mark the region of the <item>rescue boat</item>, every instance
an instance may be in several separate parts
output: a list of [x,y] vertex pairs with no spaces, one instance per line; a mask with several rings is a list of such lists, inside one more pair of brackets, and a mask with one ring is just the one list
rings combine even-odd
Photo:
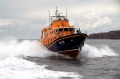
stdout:
[[67,18],[67,10],[66,12],[66,16],[61,15],[61,14],[57,9],[57,7],[55,12],[56,13],[52,16],[51,17],[49,12],[49,26],[45,28],[42,29],[41,37],[40,42],[41,43],[47,48],[51,51],[55,52],[56,53],[64,55],[74,59],[76,59],[76,58],[84,45],[84,43],[87,37],[88,37],[87,33],[82,33],[80,29],[81,28],[75,28],[75,27],[70,25],[69,22],[69,20]]

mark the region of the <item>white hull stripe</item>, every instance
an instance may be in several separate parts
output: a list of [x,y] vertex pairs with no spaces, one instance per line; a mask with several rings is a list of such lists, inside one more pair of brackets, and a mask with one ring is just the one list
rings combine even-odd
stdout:
[[59,53],[63,52],[67,52],[77,50],[79,51],[79,49],[71,49],[73,50],[68,50],[62,51],[58,51]]

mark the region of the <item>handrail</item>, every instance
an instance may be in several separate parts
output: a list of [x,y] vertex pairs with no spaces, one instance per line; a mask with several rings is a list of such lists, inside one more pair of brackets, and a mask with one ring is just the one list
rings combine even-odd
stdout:
[[[81,32],[80,28],[67,27],[59,27],[54,29],[55,30],[59,30],[57,32],[55,31],[57,35],[55,39],[53,41],[57,39],[58,38],[65,36],[75,34],[79,34],[77,33],[82,34],[87,34],[87,31],[86,30],[82,30]],[[73,29],[72,31],[74,32],[69,33],[67,32],[70,32],[70,28],[74,28]],[[65,28],[68,28],[68,31],[64,31]],[[62,28],[64,29],[60,32],[59,29]]]

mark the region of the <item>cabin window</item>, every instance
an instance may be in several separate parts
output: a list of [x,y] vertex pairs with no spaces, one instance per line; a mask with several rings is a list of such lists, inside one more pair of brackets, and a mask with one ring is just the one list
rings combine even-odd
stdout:
[[51,34],[53,34],[56,30],[55,29],[51,31]]
[[58,32],[58,29],[54,30],[57,32]]
[[51,34],[53,34],[53,31],[51,31]]
[[53,34],[53,30],[52,29],[51,34]]
[[69,28],[69,31],[74,31],[74,28]]
[[64,28],[64,31],[68,31],[68,28]]
[[54,34],[56,32],[55,28],[54,30]]
[[59,28],[59,32],[64,30],[63,29],[63,28]]

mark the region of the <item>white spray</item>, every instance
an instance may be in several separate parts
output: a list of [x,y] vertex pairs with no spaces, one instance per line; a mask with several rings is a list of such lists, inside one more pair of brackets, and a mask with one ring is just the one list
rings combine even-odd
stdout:
[[21,42],[19,42],[16,40],[3,40],[1,41],[0,42],[0,59],[6,59],[4,58],[8,57],[12,55],[16,55],[19,56],[20,55],[27,56],[40,57],[44,57],[48,56],[53,55],[53,53],[49,51],[43,46],[41,45],[39,41],[35,40],[31,41],[29,40],[25,40]]
[[[10,40],[6,39],[8,40],[1,40],[0,43],[0,60],[3,59],[4,59],[12,55],[18,56],[20,55],[25,56],[40,57],[45,57],[49,56],[54,55],[54,53],[49,51],[42,45],[41,45],[39,41],[35,40],[32,41],[28,40],[24,40],[20,42],[17,41],[19,40],[14,39]],[[90,57],[96,57],[111,56],[117,56],[117,54],[111,49],[107,46],[102,46],[99,48],[96,47],[91,45],[85,44],[85,45],[82,50],[81,53],[83,56]]]
[[82,50],[81,53],[83,56],[90,57],[98,57],[111,56],[117,56],[119,54],[117,54],[111,49],[107,46],[103,45],[102,46],[98,48],[94,46],[86,44],[85,45]]

